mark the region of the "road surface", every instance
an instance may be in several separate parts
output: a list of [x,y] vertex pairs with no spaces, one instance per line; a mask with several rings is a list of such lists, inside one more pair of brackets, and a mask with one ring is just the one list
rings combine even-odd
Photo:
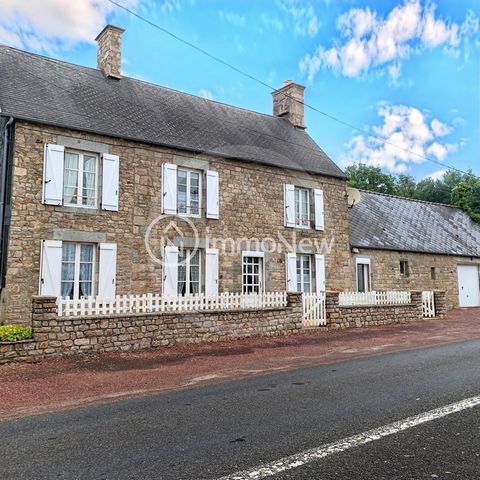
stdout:
[[[76,479],[100,480],[277,478],[282,479],[480,479],[480,390],[480,339],[459,343],[388,354],[195,388],[178,392],[80,408],[64,412],[41,415],[0,423],[0,479],[5,480]],[[387,434],[375,436],[361,434],[373,429]],[[278,459],[276,470],[267,471]],[[340,441],[341,448],[331,448]],[[327,456],[316,455],[327,450]],[[357,442],[359,436],[368,441]]]

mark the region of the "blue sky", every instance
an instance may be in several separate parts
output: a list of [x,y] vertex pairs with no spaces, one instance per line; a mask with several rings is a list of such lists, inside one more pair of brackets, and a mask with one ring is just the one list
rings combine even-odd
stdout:
[[[310,135],[342,168],[354,160],[380,166],[387,172],[412,174],[419,180],[429,175],[440,176],[447,164],[464,170],[470,168],[480,175],[480,6],[477,0],[398,1],[284,0],[117,0],[150,20],[275,87],[290,79],[306,85],[305,102],[365,131],[361,133],[307,109],[306,122]],[[96,47],[93,40],[106,22],[125,28],[123,48],[123,70],[126,75],[263,113],[271,113],[271,96],[268,89],[210,59],[103,0],[92,0],[31,2],[27,0],[0,0],[0,42],[88,66],[96,65]],[[378,141],[378,137],[436,160],[438,165]]]

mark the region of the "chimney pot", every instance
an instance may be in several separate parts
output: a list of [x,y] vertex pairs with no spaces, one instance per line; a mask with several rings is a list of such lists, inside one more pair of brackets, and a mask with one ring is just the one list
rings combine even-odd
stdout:
[[97,54],[97,68],[101,70],[105,75],[113,78],[120,79],[121,77],[121,42],[124,29],[111,25],[107,25],[95,39],[98,43]]
[[296,127],[304,129],[305,128],[304,117],[304,93],[305,87],[296,83],[291,80],[286,80],[281,88],[272,93],[273,99],[273,115],[286,118]]

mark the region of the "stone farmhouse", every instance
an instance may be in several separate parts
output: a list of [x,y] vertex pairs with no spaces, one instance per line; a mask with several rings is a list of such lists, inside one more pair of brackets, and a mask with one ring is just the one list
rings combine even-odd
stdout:
[[[462,293],[466,287],[474,297],[478,283],[480,228],[458,209],[362,192],[362,202],[349,209],[345,175],[307,133],[304,116],[304,87],[288,80],[273,96],[273,115],[260,114],[126,77],[121,75],[121,47],[122,29],[109,25],[99,34],[96,70],[0,46],[0,160],[0,323],[30,323],[33,297],[110,298],[151,293],[174,297],[202,294],[215,296],[223,292],[255,293],[284,291],[310,293],[381,289],[410,290],[447,289],[448,306],[479,304],[479,299],[465,303]],[[79,348],[87,347],[79,337]],[[175,224],[166,221],[174,216]]]
[[[77,297],[96,295],[103,297],[161,292],[165,295],[224,292],[255,292],[297,290],[352,289],[346,201],[346,176],[304,130],[303,87],[290,81],[273,94],[273,115],[260,114],[122,76],[120,70],[122,29],[108,25],[98,36],[98,69],[91,69],[0,46],[0,91],[2,154],[4,159],[2,177],[0,307],[2,323],[28,323],[34,294]],[[144,240],[150,225],[161,215],[176,215],[181,233],[172,236],[172,245],[158,245],[159,223],[150,233],[150,255]],[[308,245],[297,256],[298,243],[315,240],[327,247],[327,253]],[[249,239],[269,239],[281,245],[275,251]],[[213,245],[209,239],[230,239]]]

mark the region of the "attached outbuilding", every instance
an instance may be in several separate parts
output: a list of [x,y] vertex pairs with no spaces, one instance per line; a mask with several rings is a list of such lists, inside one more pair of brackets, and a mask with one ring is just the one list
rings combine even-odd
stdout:
[[441,289],[446,291],[447,307],[480,307],[480,224],[474,221],[460,208],[453,206],[409,199],[361,190],[359,202],[349,209],[349,236],[354,261],[352,263],[354,281],[359,291],[396,289],[421,290]]

